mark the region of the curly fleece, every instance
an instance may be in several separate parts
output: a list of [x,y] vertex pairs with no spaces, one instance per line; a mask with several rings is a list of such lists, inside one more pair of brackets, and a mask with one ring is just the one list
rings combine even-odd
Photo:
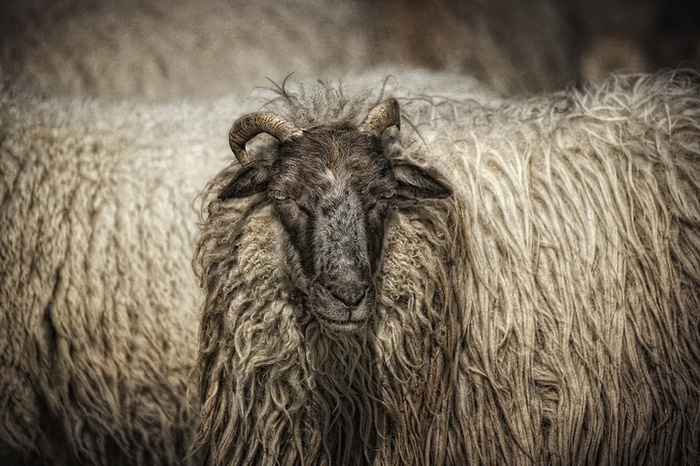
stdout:
[[[389,219],[381,268],[376,278],[377,312],[364,331],[349,335],[330,334],[304,309],[303,298],[292,286],[282,250],[283,232],[269,204],[257,198],[222,202],[214,196],[238,167],[233,163],[213,179],[204,198],[204,221],[194,263],[205,295],[193,379],[198,382],[202,406],[196,445],[207,448],[215,464],[678,464],[700,463],[700,77],[689,73],[669,73],[651,76],[620,76],[582,90],[483,105],[467,99],[418,98],[401,100],[407,124],[388,153],[440,170],[456,190],[451,200],[397,204]],[[344,118],[358,122],[377,99],[376,93],[355,103],[332,85],[285,91],[269,107],[303,127]]]
[[0,463],[7,454],[41,464],[179,464],[187,454],[195,420],[186,400],[187,380],[196,349],[196,318],[201,299],[191,267],[198,217],[193,200],[213,173],[205,168],[226,157],[225,127],[232,102],[229,98],[216,105],[173,104],[157,106],[37,97],[8,84],[0,87]]

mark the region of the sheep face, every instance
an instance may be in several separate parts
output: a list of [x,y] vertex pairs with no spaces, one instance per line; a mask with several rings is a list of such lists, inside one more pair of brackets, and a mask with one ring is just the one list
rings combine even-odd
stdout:
[[350,332],[360,330],[372,315],[375,307],[375,291],[374,280],[382,254],[385,224],[391,204],[402,198],[444,198],[451,194],[451,188],[442,181],[417,166],[404,161],[387,158],[383,153],[379,136],[352,129],[318,128],[302,132],[280,143],[276,156],[271,160],[255,160],[241,169],[219,195],[220,199],[243,197],[265,192],[285,232],[286,257],[294,284],[305,296],[308,310],[328,329],[339,332]]

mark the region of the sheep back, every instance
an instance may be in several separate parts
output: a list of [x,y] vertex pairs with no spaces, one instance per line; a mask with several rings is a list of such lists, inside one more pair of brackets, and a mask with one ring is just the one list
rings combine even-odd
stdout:
[[193,204],[219,153],[222,160],[227,156],[225,132],[230,107],[242,105],[229,99],[217,104],[176,103],[162,106],[38,97],[7,83],[0,91],[0,427],[0,441],[3,454],[51,464],[179,464],[185,460],[195,421],[186,398],[188,375],[196,347],[196,316],[200,297],[190,265],[199,216]]
[[153,0],[70,0],[59,3],[42,0],[5,0],[0,6],[0,76],[15,77],[32,82],[48,92],[96,96],[137,96],[158,101],[183,97],[222,96],[238,90],[248,90],[265,83],[265,78],[280,79],[290,73],[306,74],[354,68],[367,63],[368,44],[366,22],[358,1],[259,0],[254,3],[240,0],[210,0],[205,3],[188,0],[172,0],[166,4]]

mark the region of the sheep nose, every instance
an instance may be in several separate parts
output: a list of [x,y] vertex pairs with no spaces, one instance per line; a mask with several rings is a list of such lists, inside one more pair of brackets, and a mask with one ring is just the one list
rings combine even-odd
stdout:
[[331,294],[335,299],[341,302],[348,307],[354,307],[359,305],[365,297],[370,286],[362,284],[357,286],[349,287],[328,287]]

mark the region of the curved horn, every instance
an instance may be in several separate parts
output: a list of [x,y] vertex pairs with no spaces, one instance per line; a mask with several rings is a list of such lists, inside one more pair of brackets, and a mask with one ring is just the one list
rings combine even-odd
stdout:
[[229,144],[237,159],[242,165],[247,165],[249,161],[245,146],[247,142],[260,133],[267,133],[281,141],[287,140],[293,136],[299,135],[303,132],[292,123],[272,113],[253,113],[244,116],[233,123],[229,133]]
[[388,128],[395,125],[400,131],[400,108],[397,99],[390,99],[374,107],[363,121],[358,127],[359,131],[379,136]]

